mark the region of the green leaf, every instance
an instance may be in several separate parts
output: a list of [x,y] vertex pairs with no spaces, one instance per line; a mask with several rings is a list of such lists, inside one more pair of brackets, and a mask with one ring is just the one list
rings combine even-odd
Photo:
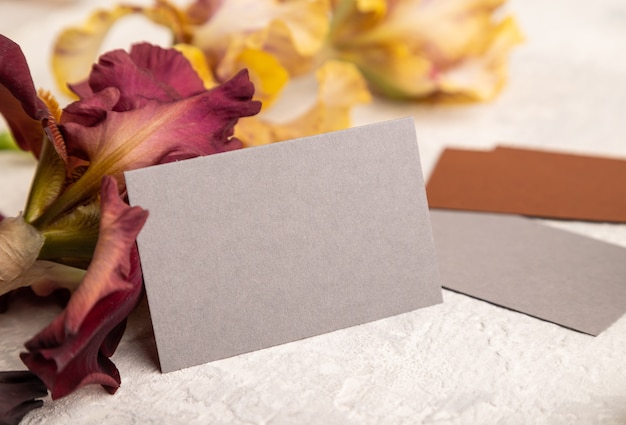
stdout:
[[19,148],[13,139],[10,133],[5,131],[4,132],[0,132],[0,150],[19,150]]

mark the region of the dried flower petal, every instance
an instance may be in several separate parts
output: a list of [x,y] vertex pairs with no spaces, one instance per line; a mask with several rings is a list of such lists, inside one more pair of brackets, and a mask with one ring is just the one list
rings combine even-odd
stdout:
[[27,371],[11,371],[9,372],[0,372],[0,425],[17,425],[28,412],[43,405],[43,401],[35,399],[47,396],[47,390],[45,384],[35,375]]
[[259,145],[343,129],[350,126],[351,112],[355,105],[369,102],[371,97],[364,80],[354,65],[345,62],[333,61],[327,61],[316,73],[319,86],[316,102],[305,113],[293,120],[285,123],[275,123],[264,120],[260,117],[252,117],[241,120],[236,129],[236,134],[243,142],[245,146]]
[[6,218],[0,221],[0,295],[4,294],[25,284],[20,278],[34,263],[44,242],[44,237],[36,228],[25,222],[22,216],[12,218]]
[[[207,91],[202,81],[182,54],[174,49],[165,49],[144,43],[133,46],[130,53],[118,50],[103,55],[87,83],[75,87],[78,93],[85,96],[64,109],[60,124],[69,155],[89,163],[87,170],[55,200],[35,223],[42,228],[71,209],[90,200],[98,191],[102,177],[106,175],[114,175],[123,190],[122,172],[151,165],[236,149],[242,146],[240,141],[233,137],[233,128],[239,118],[256,114],[260,109],[260,103],[252,100],[254,89],[245,69],[225,83]],[[181,74],[186,81],[181,82]]]
[[119,372],[108,358],[117,346],[124,320],[136,304],[141,293],[141,275],[135,242],[136,237],[147,217],[147,212],[138,207],[129,207],[119,196],[116,180],[107,176],[102,182],[102,208],[100,234],[92,262],[80,286],[73,295],[64,311],[48,326],[26,343],[27,353],[22,353],[21,357],[25,364],[44,381],[51,391],[53,398],[61,397],[87,384],[100,384],[110,392],[115,392],[120,382]]
[[[212,12],[202,24],[194,28],[192,43],[202,49],[209,58],[215,59],[214,66],[218,67],[230,45],[233,38],[242,35],[258,34],[247,40],[244,47],[272,53],[291,75],[309,69],[310,60],[322,48],[328,28],[328,7],[324,2],[299,0],[286,2],[275,0],[230,0],[211,5]],[[307,66],[303,67],[303,62],[309,62]],[[195,10],[192,5],[191,11]]]
[[[76,122],[62,122],[66,135],[68,150],[71,154],[89,161],[91,166],[76,185],[90,185],[83,193],[92,194],[97,188],[101,177],[105,175],[119,176],[122,171],[144,167],[150,165],[232,150],[242,147],[240,142],[232,137],[233,128],[239,117],[253,115],[261,108],[259,103],[251,101],[254,88],[248,79],[246,71],[242,71],[233,78],[220,86],[195,96],[169,103],[147,100],[141,108],[122,112],[106,111],[106,118],[95,125],[88,127]],[[80,101],[67,108],[73,113],[88,103]],[[88,101],[108,96],[108,91],[103,90],[93,95]],[[86,108],[93,108],[90,103]],[[139,122],[146,125],[137,126]]]
[[167,49],[159,48],[147,43],[140,43],[132,46],[130,53],[120,50],[109,52],[99,58],[98,63],[94,64],[88,79],[83,83],[70,87],[83,99],[88,98],[96,92],[112,87],[119,89],[119,98],[113,109],[118,112],[128,111],[142,107],[148,100],[156,100],[162,102],[170,102],[197,95],[205,91],[203,82],[189,63],[180,52],[174,49]]
[[[322,48],[328,28],[328,16],[329,8],[326,2],[302,0],[287,2],[272,0],[233,0],[228,2],[211,0],[197,0],[184,11],[164,1],[160,0],[153,7],[133,8],[120,6],[110,11],[99,11],[93,15],[81,26],[66,29],[57,40],[53,57],[53,68],[59,85],[63,87],[68,83],[75,84],[85,79],[104,37],[115,21],[131,13],[140,13],[155,23],[167,27],[172,31],[174,42],[192,44],[204,52],[213,74],[218,81],[226,81],[243,68],[249,69],[251,79],[257,88],[257,98],[265,104],[271,104],[279,94],[290,75],[298,75],[310,70],[315,62],[315,56]],[[82,86],[75,86],[74,91],[79,91]]]
[[81,27],[74,27],[64,30],[56,40],[52,57],[52,68],[58,87],[68,94],[72,94],[67,85],[83,81],[88,75],[92,65],[96,60],[100,47],[112,25],[119,19],[135,12],[133,8],[126,6],[117,6],[111,10],[96,10]]
[[400,0],[389,2],[378,0],[344,0],[335,2],[335,12],[330,38],[339,58],[355,63],[366,77],[372,86],[385,95],[401,98],[421,98],[438,94],[457,95],[476,100],[485,100],[494,96],[504,83],[507,54],[523,38],[513,18],[499,19],[495,13],[505,0],[445,0],[437,2],[426,2],[414,0]]

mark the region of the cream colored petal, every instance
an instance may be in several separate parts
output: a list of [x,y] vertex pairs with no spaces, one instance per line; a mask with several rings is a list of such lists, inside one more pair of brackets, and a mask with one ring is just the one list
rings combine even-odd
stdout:
[[469,57],[458,65],[443,73],[440,78],[440,91],[449,94],[460,94],[475,100],[487,100],[494,97],[504,85],[506,81],[508,55],[511,49],[522,41],[523,37],[519,28],[513,18],[508,18],[501,23],[491,35],[491,39],[488,48],[481,56]]
[[118,6],[111,10],[97,10],[80,26],[67,28],[60,34],[55,43],[51,60],[53,73],[58,87],[66,93],[73,96],[72,92],[67,88],[67,84],[73,84],[86,79],[98,55],[100,47],[106,35],[114,23],[121,18],[135,12],[133,8],[125,6]]
[[287,2],[274,0],[230,0],[223,4],[204,25],[195,28],[191,43],[202,49],[207,55],[210,63],[215,67],[220,67],[222,62],[237,57],[238,53],[232,54],[233,49],[238,52],[245,49],[262,50],[273,56],[293,75],[297,72],[303,60],[308,60],[322,48],[328,27],[328,8],[323,1],[297,0]]
[[276,20],[269,24],[262,33],[257,34],[259,38],[258,45],[265,51],[270,52],[289,73],[292,76],[302,75],[310,71],[314,63],[316,54],[318,54],[321,48],[321,44],[311,44],[308,49],[303,49],[299,46],[293,33],[290,28],[284,21]]
[[236,128],[236,135],[241,139],[245,146],[254,146],[348,128],[351,124],[351,112],[353,107],[359,104],[369,102],[371,97],[364,80],[354,65],[345,62],[335,61],[327,61],[316,73],[319,86],[317,99],[314,105],[306,112],[300,116],[286,123],[275,124],[258,117],[242,119]]
[[321,48],[328,29],[328,9],[322,2],[316,1],[299,2],[294,1],[282,3],[283,12],[279,20],[284,21],[291,31],[294,39],[294,44],[298,52],[303,55],[310,55],[314,54]]
[[20,216],[12,218],[6,218],[0,221],[0,295],[22,286],[27,286],[29,283],[20,279],[34,263],[44,242],[44,237],[35,227],[24,221],[23,217]]
[[[156,0],[154,7],[146,8],[124,5],[119,5],[110,10],[99,9],[92,13],[82,25],[69,27],[62,31],[55,42],[51,62],[53,73],[58,87],[67,94],[74,97],[73,93],[67,88],[67,84],[77,83],[87,78],[92,65],[100,54],[100,48],[106,36],[115,23],[120,19],[126,16],[137,13],[142,14],[148,19],[171,30],[175,42],[181,42],[188,41],[191,37],[188,32],[188,25],[187,18],[184,12],[165,0]],[[143,40],[139,37],[135,40],[129,40],[138,42]]]

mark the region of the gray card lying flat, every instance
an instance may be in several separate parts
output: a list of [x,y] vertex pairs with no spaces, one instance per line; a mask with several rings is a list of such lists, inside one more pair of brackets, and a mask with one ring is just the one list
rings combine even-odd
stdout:
[[137,239],[162,372],[167,372],[411,311],[442,301],[426,197],[413,121],[404,119],[152,167],[125,173],[131,203],[149,209],[149,219]]
[[569,328],[593,335],[598,335],[626,312],[626,249],[582,236],[549,227],[520,216],[466,212],[431,210],[431,220],[443,286],[456,291]]

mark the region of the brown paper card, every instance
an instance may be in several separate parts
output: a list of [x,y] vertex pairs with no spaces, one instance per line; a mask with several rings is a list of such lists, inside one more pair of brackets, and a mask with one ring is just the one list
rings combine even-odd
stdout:
[[442,154],[427,184],[428,199],[431,208],[441,208],[518,214],[538,217],[610,222],[626,222],[626,160],[505,147],[499,147],[491,151],[483,151],[456,149],[446,149]]

